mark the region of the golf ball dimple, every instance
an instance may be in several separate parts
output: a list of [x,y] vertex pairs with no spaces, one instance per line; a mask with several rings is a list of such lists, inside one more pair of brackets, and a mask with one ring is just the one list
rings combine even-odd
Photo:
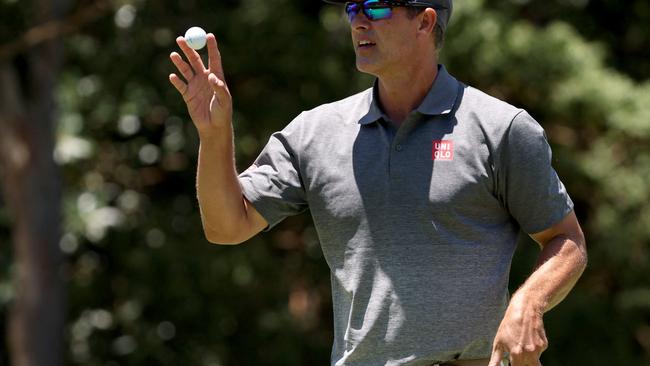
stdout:
[[202,28],[198,27],[191,27],[185,33],[184,37],[190,47],[196,50],[200,50],[205,46],[207,41],[207,37],[206,33]]

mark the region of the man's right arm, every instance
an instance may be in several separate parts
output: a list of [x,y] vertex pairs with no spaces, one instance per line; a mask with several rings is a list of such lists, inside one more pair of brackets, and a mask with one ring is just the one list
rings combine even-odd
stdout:
[[247,240],[268,226],[267,222],[243,195],[235,167],[232,125],[230,124],[224,130],[212,137],[201,137],[197,175],[197,193],[200,206],[202,223],[206,237],[210,242],[217,244],[238,244]]
[[226,84],[220,55],[214,35],[208,33],[207,40],[209,63],[207,70],[198,53],[189,46],[183,37],[177,38],[177,43],[185,55],[187,62],[177,53],[173,52],[170,57],[183,79],[174,73],[169,76],[170,81],[183,97],[200,139],[199,161],[197,171],[197,192],[201,213],[202,223],[206,237],[211,243],[226,244],[238,244],[255,235],[268,225],[266,221],[243,196],[235,166],[232,121],[232,98]]

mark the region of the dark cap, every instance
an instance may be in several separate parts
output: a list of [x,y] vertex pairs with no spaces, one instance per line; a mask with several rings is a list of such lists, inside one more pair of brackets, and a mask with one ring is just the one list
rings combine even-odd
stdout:
[[[453,7],[452,0],[392,0],[393,2],[406,3],[410,5],[428,7],[434,8],[436,11],[438,16],[437,23],[442,29],[444,31],[446,31],[449,20],[450,19]],[[325,2],[335,4],[343,4],[350,1],[342,0],[324,0]]]

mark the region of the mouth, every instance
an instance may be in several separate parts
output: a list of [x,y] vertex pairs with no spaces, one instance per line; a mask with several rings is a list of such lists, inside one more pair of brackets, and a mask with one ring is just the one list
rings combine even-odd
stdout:
[[375,43],[367,40],[362,40],[357,42],[357,47],[360,48],[366,48],[371,47],[376,45]]

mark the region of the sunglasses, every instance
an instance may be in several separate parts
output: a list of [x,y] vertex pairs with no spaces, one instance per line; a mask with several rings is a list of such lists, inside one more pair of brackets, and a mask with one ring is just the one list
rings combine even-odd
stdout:
[[345,11],[351,23],[353,20],[360,11],[371,21],[391,18],[392,14],[392,9],[395,7],[426,7],[426,5],[420,4],[412,4],[402,1],[380,0],[368,0],[361,2],[347,2],[345,5]]

